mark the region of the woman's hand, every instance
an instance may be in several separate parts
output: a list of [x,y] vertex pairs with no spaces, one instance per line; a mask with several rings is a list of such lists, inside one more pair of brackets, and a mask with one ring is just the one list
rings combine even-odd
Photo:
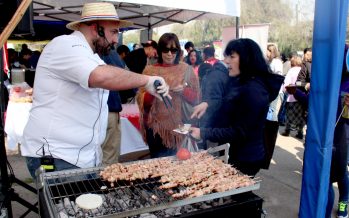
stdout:
[[192,137],[198,140],[201,140],[200,129],[201,128],[191,127],[189,131]]
[[207,102],[203,102],[198,105],[194,107],[194,110],[191,116],[191,119],[195,118],[199,118],[198,119],[202,117],[206,111],[208,107],[208,103]]

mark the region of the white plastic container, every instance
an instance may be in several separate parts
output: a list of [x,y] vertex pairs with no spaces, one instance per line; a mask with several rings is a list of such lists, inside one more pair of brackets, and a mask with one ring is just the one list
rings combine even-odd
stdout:
[[18,68],[14,68],[11,70],[11,74],[12,84],[16,84],[25,82],[25,70],[23,69]]

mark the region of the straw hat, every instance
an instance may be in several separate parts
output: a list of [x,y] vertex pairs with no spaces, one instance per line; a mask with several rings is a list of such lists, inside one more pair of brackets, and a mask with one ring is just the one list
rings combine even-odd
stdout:
[[67,28],[73,30],[77,30],[80,24],[81,23],[91,21],[104,20],[117,21],[119,25],[119,27],[127,27],[132,25],[133,23],[129,21],[124,20],[120,20],[118,16],[115,8],[113,4],[109,3],[102,2],[98,3],[88,3],[84,4],[80,20],[71,22],[66,25]]

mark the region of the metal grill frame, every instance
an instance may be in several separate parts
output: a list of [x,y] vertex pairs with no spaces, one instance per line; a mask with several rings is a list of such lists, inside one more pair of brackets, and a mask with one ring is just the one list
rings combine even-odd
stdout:
[[[123,210],[119,211],[115,210],[111,209],[116,207],[112,205],[107,201],[109,208],[104,207],[110,214],[98,216],[101,217],[125,217],[138,215],[142,214],[191,204],[215,199],[225,197],[242,193],[259,189],[260,185],[258,182],[251,186],[234,189],[222,192],[207,194],[199,197],[189,198],[181,200],[174,200],[171,196],[167,195],[165,190],[154,189],[150,186],[156,187],[160,183],[155,178],[151,178],[144,180],[134,181],[130,182],[118,181],[116,186],[114,188],[110,187],[109,182],[101,180],[98,173],[105,168],[100,167],[96,168],[76,169],[47,173],[41,172],[38,177],[37,186],[41,188],[43,193],[50,217],[60,217],[56,204],[60,199],[68,216],[68,209],[64,207],[64,198],[68,197],[71,201],[76,199],[80,195],[90,193],[107,195],[108,194],[114,195],[116,199],[122,199],[118,192],[120,190],[126,194],[125,191],[130,192],[136,196],[140,196],[146,202],[151,205],[143,205],[139,208],[135,208],[128,210],[119,205]],[[227,145],[220,148],[215,148],[210,151],[212,152],[216,152],[223,149],[227,151]],[[148,192],[143,192],[149,195],[147,200],[142,194],[142,190],[146,190]],[[154,195],[158,198],[158,202],[153,203],[152,195]],[[225,156],[220,157],[225,161],[228,161],[227,152],[225,152]],[[56,198],[53,189],[57,189],[58,195]],[[103,186],[107,186],[105,190],[100,189]],[[134,161],[137,162],[145,162],[151,160],[145,160],[143,161]],[[141,189],[136,188],[142,185]],[[73,209],[75,214],[78,212]],[[73,204],[69,206],[73,208]],[[134,162],[124,163],[129,164]],[[61,191],[59,187],[63,188]],[[148,188],[143,187],[148,186]],[[139,192],[135,194],[134,192]]]

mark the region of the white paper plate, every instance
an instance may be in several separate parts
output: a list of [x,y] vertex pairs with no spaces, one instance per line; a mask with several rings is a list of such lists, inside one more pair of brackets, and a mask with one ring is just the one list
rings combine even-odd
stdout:
[[173,130],[173,131],[178,133],[181,134],[186,134],[184,135],[188,134],[189,131],[188,130],[184,130],[184,131],[178,128],[176,129]]
[[174,131],[181,134],[188,134],[191,127],[191,124],[184,124],[181,128],[177,128],[172,131]]
[[94,194],[90,194],[90,193],[88,194],[83,194],[76,198],[75,203],[76,201],[77,206],[78,206],[83,209],[94,209],[100,207],[102,204],[102,198],[100,195]]

